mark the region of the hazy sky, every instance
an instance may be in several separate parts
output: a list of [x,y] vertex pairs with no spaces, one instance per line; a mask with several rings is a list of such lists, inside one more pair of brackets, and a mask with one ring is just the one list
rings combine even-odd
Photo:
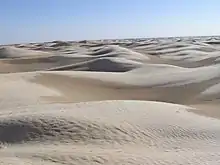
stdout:
[[7,43],[31,42],[57,40],[73,40],[92,39],[115,38],[148,37],[182,36],[195,35],[220,35],[220,0],[0,0],[0,44]]

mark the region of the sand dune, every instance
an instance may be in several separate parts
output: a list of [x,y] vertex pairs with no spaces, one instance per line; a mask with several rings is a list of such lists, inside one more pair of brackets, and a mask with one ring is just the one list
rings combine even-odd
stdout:
[[88,71],[92,71],[101,72],[99,71],[106,72],[123,72],[128,71],[141,66],[142,64],[141,62],[137,62],[123,58],[119,58],[115,57],[116,58],[110,57],[106,57],[98,59],[97,59],[79,63],[73,64],[71,65],[54,68],[51,68],[50,71],[52,70],[56,71],[65,70],[73,70]]
[[[219,97],[218,84],[220,76],[219,67],[218,65],[198,68],[189,68],[173,67],[163,65],[162,70],[160,64],[157,65],[151,65],[124,73],[79,71],[54,71],[22,73],[18,73],[0,76],[1,85],[0,90],[4,95],[2,95],[2,99],[9,99],[9,105],[14,102],[20,104],[28,103],[29,99],[32,103],[36,103],[40,101],[45,102],[73,102],[99,100],[125,99],[144,100],[153,100],[184,104],[196,104],[208,100],[207,97],[212,98],[211,101],[216,101]],[[21,97],[20,94],[10,97],[15,90],[21,90],[26,91],[26,95]],[[14,83],[19,84],[20,88],[17,88]]]
[[0,58],[15,58],[28,57],[41,56],[45,55],[49,55],[49,53],[40,51],[35,51],[22,48],[18,48],[10,46],[11,47],[1,47],[0,50]]
[[[181,164],[194,163],[205,164],[209,163],[211,158],[213,162],[217,162],[219,157],[219,144],[220,139],[219,128],[219,120],[215,120],[202,117],[186,111],[189,107],[171,104],[152,102],[128,101],[107,101],[105,102],[97,102],[74,104],[61,104],[32,106],[25,108],[20,108],[19,113],[12,114],[8,111],[1,113],[0,132],[0,140],[3,144],[0,150],[1,159],[1,163],[18,163],[12,158],[16,157],[21,163],[26,164],[32,160],[35,164],[42,160],[44,163],[71,164],[169,164]],[[4,118],[10,115],[10,118]],[[16,134],[16,136],[11,135]]]
[[8,45],[0,46],[0,164],[87,164],[147,164],[151,165],[210,164],[219,165],[220,149],[220,114],[219,110],[220,86],[220,66],[219,62],[220,56],[219,37],[189,37],[184,38],[133,39],[115,40],[80,41],[78,42],[56,41],[50,42]]
[[115,45],[110,45],[99,49],[93,50],[93,52],[89,54],[91,55],[95,55],[101,57],[121,57],[132,60],[137,61],[142,61],[140,62],[148,61],[149,59],[149,57],[140,53],[127,49],[126,48]]

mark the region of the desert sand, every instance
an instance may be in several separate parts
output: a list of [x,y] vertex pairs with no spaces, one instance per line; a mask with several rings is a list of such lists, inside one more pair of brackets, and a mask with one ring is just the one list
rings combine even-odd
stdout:
[[62,165],[60,164],[81,165],[102,164],[111,165],[115,164],[154,165],[181,165],[185,164],[198,165],[215,165],[220,164],[220,100],[220,37],[184,37],[182,38],[132,39],[110,40],[80,41],[69,42],[58,41],[39,43],[28,43],[0,46],[0,164],[6,165],[28,164]]

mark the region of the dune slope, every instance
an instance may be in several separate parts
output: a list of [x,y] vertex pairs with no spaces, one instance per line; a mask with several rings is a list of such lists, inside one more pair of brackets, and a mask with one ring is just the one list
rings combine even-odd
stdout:
[[[19,113],[12,114],[9,110],[0,113],[1,122],[0,123],[0,142],[2,142],[2,149],[0,149],[1,163],[8,164],[10,163],[15,164],[17,159],[24,164],[28,164],[31,161],[36,164],[41,161],[45,163],[70,164],[168,164],[181,164],[194,163],[205,164],[210,163],[210,157],[213,164],[218,163],[220,134],[219,130],[220,124],[218,120],[210,119],[196,115],[187,111],[188,107],[172,104],[152,102],[130,101],[105,101],[103,102],[95,102],[63,105],[61,104],[33,106],[19,108]],[[5,117],[10,115],[10,119]],[[17,136],[11,136],[16,133]]]

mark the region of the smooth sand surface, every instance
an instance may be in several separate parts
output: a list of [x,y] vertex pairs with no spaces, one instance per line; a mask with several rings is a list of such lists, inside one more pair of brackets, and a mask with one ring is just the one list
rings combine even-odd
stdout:
[[71,42],[58,41],[41,43],[18,44],[5,46],[0,46],[0,164],[72,164],[76,165],[80,164],[147,164],[152,165],[210,164],[215,165],[220,164],[220,114],[219,110],[220,86],[220,39],[203,38],[190,38],[133,39],[121,40],[106,40]]

